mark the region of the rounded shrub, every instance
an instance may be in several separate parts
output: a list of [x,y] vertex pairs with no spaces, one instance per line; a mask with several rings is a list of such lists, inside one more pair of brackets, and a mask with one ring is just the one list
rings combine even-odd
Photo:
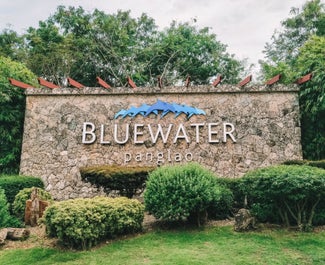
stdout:
[[139,201],[122,197],[117,198],[99,197],[94,198],[78,199],[56,202],[46,208],[43,218],[49,236],[59,238],[60,242],[69,247],[80,249],[86,249],[92,247],[102,240],[108,238],[123,234],[136,232],[141,230],[144,216],[144,207]]
[[[19,191],[14,200],[12,210],[14,215],[18,218],[22,220],[24,219],[25,208],[26,206],[26,201],[30,199],[32,191],[35,187],[31,187],[33,188],[25,188]],[[53,199],[50,193],[40,188],[38,188],[38,196],[40,200],[49,201],[53,201]]]
[[313,223],[313,219],[317,214],[318,206],[323,205],[325,196],[325,170],[319,168],[307,166],[287,165],[280,165],[256,170],[248,173],[242,178],[241,185],[247,196],[249,206],[260,220],[269,221],[273,221],[277,219],[286,226],[296,225],[302,230],[309,230]]
[[144,195],[146,209],[158,219],[166,221],[176,221],[195,220],[198,226],[205,220],[209,209],[216,214],[218,210],[218,205],[222,200],[222,195],[226,193],[223,192],[221,187],[217,184],[216,177],[212,172],[195,163],[191,163],[183,165],[169,166],[160,167],[149,174],[149,178],[146,184],[146,189]]

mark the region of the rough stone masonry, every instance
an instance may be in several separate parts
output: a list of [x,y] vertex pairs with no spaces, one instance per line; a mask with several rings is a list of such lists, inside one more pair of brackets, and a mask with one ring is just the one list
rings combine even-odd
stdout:
[[[294,86],[287,87],[281,85],[240,88],[233,86],[223,85],[216,88],[209,86],[150,88],[114,88],[109,90],[101,88],[27,89],[26,109],[20,174],[41,177],[48,191],[58,200],[80,197],[89,197],[102,194],[102,191],[81,180],[79,168],[84,166],[113,164],[126,165],[158,165],[184,163],[192,161],[198,162],[218,175],[232,178],[242,176],[245,172],[257,168],[277,164],[287,160],[303,158],[301,151],[298,94],[298,88]],[[116,115],[141,106],[151,106],[160,101],[176,107],[182,106],[201,111],[190,114],[152,109],[150,113],[134,115]]]

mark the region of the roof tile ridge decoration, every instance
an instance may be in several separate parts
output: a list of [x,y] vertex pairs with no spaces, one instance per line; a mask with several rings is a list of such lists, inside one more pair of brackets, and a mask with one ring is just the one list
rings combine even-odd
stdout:
[[68,76],[67,80],[70,85],[79,89],[86,87],[82,84],[76,81],[69,77]]
[[281,79],[282,75],[280,74],[277,75],[268,80],[265,84],[268,85],[272,85],[276,83]]
[[59,88],[61,87],[53,83],[39,77],[38,80],[39,84],[42,86],[44,86],[51,89],[58,88]]
[[190,85],[191,81],[191,77],[189,74],[186,78],[185,82],[185,86],[187,89]]
[[103,87],[107,89],[110,89],[111,87],[109,84],[99,77],[97,75],[96,79],[98,84]]
[[212,85],[214,87],[218,86],[221,82],[223,78],[220,74],[213,82]]
[[239,87],[243,87],[250,82],[251,82],[252,78],[252,75],[250,75],[248,76],[241,81],[238,85]]
[[137,88],[136,84],[134,82],[130,77],[131,76],[127,76],[127,81],[129,86],[133,88]]
[[310,81],[313,75],[314,74],[310,73],[300,78],[295,82],[299,85],[300,85],[306,82]]
[[8,78],[11,85],[25,89],[29,88],[33,88],[33,86],[26,83],[24,83],[15,79],[11,78]]

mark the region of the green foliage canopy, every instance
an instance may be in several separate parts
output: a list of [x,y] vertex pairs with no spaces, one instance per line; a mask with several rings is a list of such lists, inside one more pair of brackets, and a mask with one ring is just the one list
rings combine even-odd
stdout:
[[302,8],[293,7],[290,13],[290,17],[281,22],[282,30],[276,30],[272,37],[272,41],[266,44],[264,52],[266,56],[268,64],[272,64],[275,65],[280,62],[285,62],[292,66],[299,52],[299,50],[310,37],[312,35],[325,36],[325,31],[324,27],[325,23],[325,4],[320,0],[309,0],[304,4]]
[[[152,18],[144,14],[137,18],[132,18],[129,11],[119,11],[115,14],[107,14],[96,9],[91,13],[87,12],[81,7],[69,7],[59,6],[54,14],[44,21],[40,21],[38,28],[30,27],[20,40],[13,32],[5,32],[1,35],[6,38],[11,37],[14,43],[25,43],[19,49],[25,51],[25,57],[19,57],[34,73],[62,86],[66,85],[66,77],[70,76],[88,86],[95,86],[95,76],[101,76],[114,87],[127,85],[126,77],[130,76],[138,86],[147,86],[156,85],[157,77],[161,76],[164,80],[164,85],[177,84],[185,80],[186,76],[190,74],[192,83],[200,84],[209,82],[212,77],[222,73],[228,83],[237,83],[239,72],[243,69],[242,64],[231,55],[226,52],[226,46],[220,43],[214,34],[210,33],[208,28],[199,29],[194,23],[180,23],[172,22],[168,28],[160,31]],[[13,56],[16,52],[16,46],[5,46]]]

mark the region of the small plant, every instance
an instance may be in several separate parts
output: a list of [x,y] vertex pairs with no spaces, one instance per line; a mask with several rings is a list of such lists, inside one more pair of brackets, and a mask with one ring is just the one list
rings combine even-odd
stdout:
[[[18,192],[18,193],[15,197],[15,199],[13,203],[13,214],[18,218],[22,220],[24,219],[25,208],[26,206],[26,201],[30,199],[32,191],[35,187],[31,187],[33,188],[25,188]],[[40,188],[38,188],[38,196],[40,200],[49,201],[53,201],[53,199],[50,193]]]
[[146,189],[144,196],[146,208],[149,212],[153,214],[156,218],[167,221],[175,221],[194,220],[198,226],[206,220],[209,208],[217,216],[218,205],[222,200],[222,195],[226,193],[223,192],[221,187],[217,185],[216,177],[213,173],[205,169],[198,164],[190,163],[185,165],[169,166],[161,167],[150,173]]
[[99,187],[103,187],[107,194],[113,190],[117,190],[121,196],[125,196],[131,199],[138,191],[142,191],[145,187],[145,182],[147,179],[150,171],[154,170],[154,167],[136,167],[111,165],[109,166],[101,166],[85,167],[80,169],[81,176],[83,180],[87,181]]
[[325,194],[325,170],[319,168],[307,166],[283,165],[256,170],[248,173],[243,177],[241,182],[243,190],[245,190],[248,200],[249,205],[257,215],[269,221],[273,215],[277,215],[283,224],[288,227],[293,224],[297,225],[300,230],[309,230],[313,224],[313,220],[317,206],[324,202]]

